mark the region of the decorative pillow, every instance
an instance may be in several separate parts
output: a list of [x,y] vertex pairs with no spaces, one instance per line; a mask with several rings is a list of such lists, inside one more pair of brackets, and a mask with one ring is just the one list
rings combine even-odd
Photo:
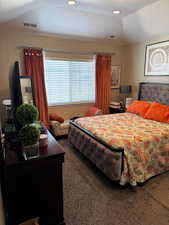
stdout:
[[86,114],[84,115],[87,117],[99,115],[101,115],[101,110],[96,107],[90,107]]
[[49,113],[49,116],[50,120],[54,120],[59,122],[62,123],[64,122],[64,118],[63,118],[55,113]]
[[169,106],[165,105],[155,102],[153,102],[147,112],[144,117],[146,119],[154,120],[156,121],[169,123]]
[[144,116],[151,105],[152,104],[145,101],[142,101],[136,100],[134,101],[128,106],[127,111],[128,112],[132,113],[137,114],[144,117]]

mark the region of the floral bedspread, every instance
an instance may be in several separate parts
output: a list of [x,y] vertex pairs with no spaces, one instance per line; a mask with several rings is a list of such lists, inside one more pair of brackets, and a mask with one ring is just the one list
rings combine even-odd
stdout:
[[124,150],[124,169],[121,176],[120,184],[125,185],[123,184],[129,183],[134,186],[137,185],[137,182],[143,182],[149,178],[153,176],[161,173],[165,171],[169,170],[169,124],[144,119],[141,117],[134,114],[128,113],[122,113],[118,114],[113,114],[91,117],[86,117],[75,120],[80,126],[86,129],[95,135],[103,139],[107,143],[113,147],[122,147]]

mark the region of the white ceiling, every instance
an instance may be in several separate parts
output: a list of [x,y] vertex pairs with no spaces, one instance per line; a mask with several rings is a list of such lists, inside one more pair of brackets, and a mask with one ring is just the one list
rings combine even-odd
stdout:
[[[23,28],[23,22],[37,24],[36,31],[52,34],[60,35],[64,36],[68,36],[88,38],[94,38],[107,39],[112,34],[116,36],[116,38],[122,38],[126,37],[130,40],[130,32],[133,36],[133,29],[137,29],[137,25],[134,25],[134,19],[129,19],[130,15],[137,15],[137,13],[145,7],[146,9],[150,4],[154,5],[159,0],[77,0],[77,4],[73,6],[69,6],[67,3],[67,0],[0,0],[0,23],[6,24],[6,26],[20,27]],[[121,11],[121,15],[113,15],[112,11],[117,9]],[[132,31],[128,31],[128,26]]]
[[168,39],[169,33],[169,0],[160,0],[162,1],[158,1],[153,4],[147,6],[147,7],[143,8],[136,12],[123,18],[123,27],[124,35],[125,39],[129,40],[132,42],[140,42],[154,40],[162,39],[160,40]]

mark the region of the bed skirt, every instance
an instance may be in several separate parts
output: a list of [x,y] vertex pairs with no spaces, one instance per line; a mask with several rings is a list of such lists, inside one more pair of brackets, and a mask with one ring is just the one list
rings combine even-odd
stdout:
[[76,126],[72,124],[70,124],[68,136],[69,143],[71,144],[84,155],[98,168],[110,179],[115,181],[119,181],[122,173],[123,167],[123,151],[114,151],[96,140],[88,134]]

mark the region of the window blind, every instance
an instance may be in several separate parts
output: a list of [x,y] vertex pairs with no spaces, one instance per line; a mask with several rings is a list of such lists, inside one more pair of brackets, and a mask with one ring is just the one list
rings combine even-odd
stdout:
[[51,59],[45,59],[45,77],[47,93],[48,103],[49,105],[62,104],[78,103],[85,102],[95,102],[95,60],[76,61]]

